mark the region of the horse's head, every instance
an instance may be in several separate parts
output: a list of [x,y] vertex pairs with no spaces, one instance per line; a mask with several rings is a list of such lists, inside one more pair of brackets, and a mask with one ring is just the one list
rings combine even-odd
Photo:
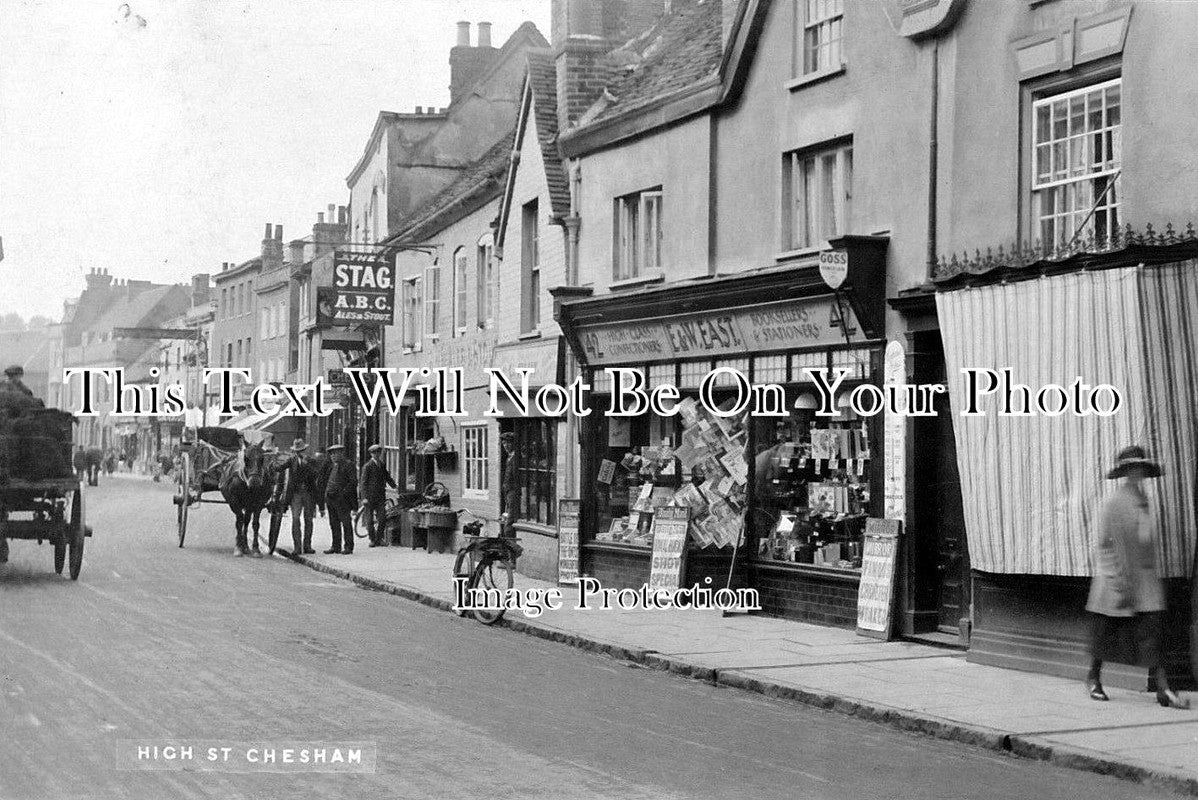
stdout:
[[261,442],[246,446],[243,452],[244,477],[248,486],[252,489],[260,488],[264,480],[267,460]]

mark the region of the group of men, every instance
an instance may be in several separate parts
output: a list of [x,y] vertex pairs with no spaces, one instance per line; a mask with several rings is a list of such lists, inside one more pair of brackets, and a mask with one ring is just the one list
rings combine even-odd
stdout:
[[376,443],[369,448],[370,457],[359,473],[348,458],[343,445],[330,445],[326,455],[318,450],[311,457],[307,453],[309,446],[302,438],[296,438],[277,472],[267,509],[271,514],[269,544],[272,553],[275,549],[283,514],[290,510],[292,523],[293,554],[315,554],[312,542],[314,518],[317,512],[323,517],[327,510],[332,536],[332,545],[324,554],[352,554],[354,547],[354,512],[358,505],[360,492],[364,507],[371,548],[384,544],[386,486],[396,487],[396,483],[383,462],[383,448]]

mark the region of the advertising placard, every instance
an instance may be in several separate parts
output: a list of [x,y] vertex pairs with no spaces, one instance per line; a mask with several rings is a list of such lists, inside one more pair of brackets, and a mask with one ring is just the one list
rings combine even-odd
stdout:
[[660,507],[654,510],[652,525],[653,542],[650,575],[648,583],[649,590],[662,589],[669,590],[679,588],[681,584],[685,559],[690,509],[685,507]]
[[579,577],[579,526],[581,501],[577,499],[560,499],[559,503],[558,516],[558,584],[576,584]]
[[887,640],[892,637],[892,627],[896,564],[901,524],[898,520],[870,518],[866,520],[861,578],[859,586],[857,632],[861,635]]
[[338,249],[334,255],[333,286],[317,286],[317,324],[336,325],[359,324],[382,325],[394,325],[394,309],[395,293],[394,266],[392,258],[376,252],[358,252]]

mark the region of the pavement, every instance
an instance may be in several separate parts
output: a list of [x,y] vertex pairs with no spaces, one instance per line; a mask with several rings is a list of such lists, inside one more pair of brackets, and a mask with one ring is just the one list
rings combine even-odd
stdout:
[[[755,615],[729,615],[704,611],[583,611],[572,608],[575,595],[564,588],[565,608],[532,619],[509,611],[500,624],[527,634],[723,686],[734,687],[896,727],[1076,769],[1105,774],[1198,796],[1198,712],[1159,707],[1153,694],[1108,688],[1110,703],[1090,701],[1081,680],[1071,680],[969,663],[962,652],[906,641],[881,642],[844,630]],[[317,554],[296,559],[315,570],[450,612],[452,604],[451,580],[453,556],[393,547],[367,548],[362,540],[352,556]],[[548,588],[554,584],[518,576],[516,586]]]

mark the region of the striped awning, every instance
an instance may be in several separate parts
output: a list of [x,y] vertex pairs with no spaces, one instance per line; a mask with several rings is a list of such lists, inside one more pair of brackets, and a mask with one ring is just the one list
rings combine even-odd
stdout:
[[[1193,567],[1198,479],[1198,262],[1068,273],[939,293],[936,301],[944,343],[971,566],[984,572],[1081,576],[1091,575],[1089,548],[1100,503],[1116,485],[1104,477],[1121,447],[1142,443],[1165,469],[1161,479],[1144,483],[1160,523],[1162,563],[1169,577],[1189,576]],[[981,402],[982,416],[961,417],[961,368],[1011,368],[1013,380],[1035,390],[1048,383],[1069,387],[1077,376],[1090,385],[1109,383],[1121,391],[1125,405],[1113,416],[998,416],[998,398],[991,394]]]

